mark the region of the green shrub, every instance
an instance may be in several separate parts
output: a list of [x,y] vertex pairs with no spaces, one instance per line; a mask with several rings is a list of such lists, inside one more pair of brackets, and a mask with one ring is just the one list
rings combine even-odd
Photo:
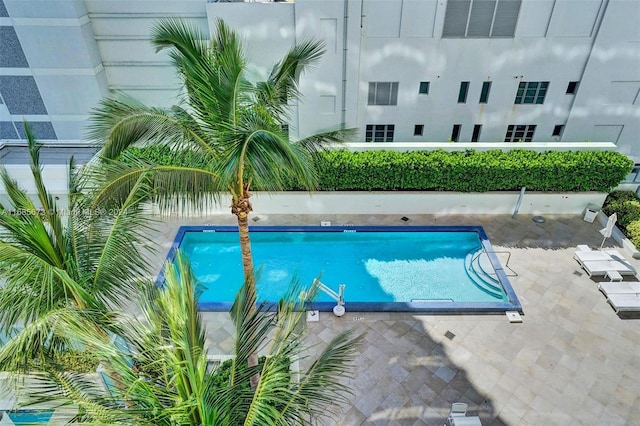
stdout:
[[[612,191],[607,197],[603,206],[603,212],[608,216],[614,213],[614,212],[618,213],[619,218],[624,215],[627,210],[633,209],[633,203],[634,203],[639,201],[638,196],[632,191]],[[629,203],[627,202],[632,202],[632,205],[625,207],[625,203]],[[634,219],[630,219],[629,221],[636,220]]]
[[[588,151],[576,152],[552,151],[541,153],[524,149],[507,151],[495,150],[480,152],[472,150],[448,152],[442,150],[401,152],[377,150],[361,152],[351,152],[343,149],[319,153],[313,158],[319,177],[319,190],[324,191],[453,191],[466,192],[511,191],[525,187],[529,190],[540,191],[574,192],[591,191],[607,192],[621,182],[631,170],[634,162],[621,153],[606,151]],[[206,163],[201,155],[191,152],[173,152],[167,148],[153,146],[142,148],[129,148],[123,155],[123,160],[129,162],[140,160],[157,164],[194,164],[206,167]],[[304,189],[293,181],[287,189],[300,190]]]
[[625,234],[636,247],[640,247],[640,220],[637,220],[632,222],[626,227],[626,231]]
[[[223,388],[227,386],[229,382],[231,375],[231,369],[233,361],[232,359],[228,359],[221,364],[214,372],[214,377],[211,383],[211,388]],[[266,356],[260,356],[258,362],[258,369],[261,370],[266,360]],[[281,367],[285,370],[288,371],[291,363],[289,359],[285,359]],[[249,383],[244,383],[240,385],[243,387],[249,388]],[[285,379],[288,383],[291,379],[290,373]],[[244,364],[243,366],[238,366],[238,368],[245,368]]]
[[617,214],[617,223],[623,234],[632,241],[633,244],[640,248],[640,199],[634,191],[613,191],[607,197],[603,205],[603,211],[606,215]]
[[[88,351],[69,350],[64,352],[54,354],[53,358],[50,362],[55,365],[59,371],[65,371],[81,373],[92,373],[96,371],[100,360],[92,353]],[[32,359],[27,362],[26,369],[29,370],[36,371],[41,370],[41,361],[37,359]]]

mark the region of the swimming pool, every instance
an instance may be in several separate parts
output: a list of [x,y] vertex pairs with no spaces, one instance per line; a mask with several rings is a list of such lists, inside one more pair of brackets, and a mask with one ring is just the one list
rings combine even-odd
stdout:
[[[319,273],[324,284],[337,291],[339,284],[345,284],[345,307],[347,311],[494,312],[521,309],[520,304],[498,259],[495,255],[482,227],[470,226],[444,227],[323,227],[250,227],[252,248],[256,269],[261,268],[258,284],[258,299],[274,302],[284,295],[292,278],[297,277],[304,283],[310,283]],[[178,247],[190,260],[196,276],[205,289],[199,300],[200,309],[207,311],[227,311],[243,281],[239,240],[236,227],[218,226],[182,226],[179,231],[167,258],[172,259]],[[311,308],[330,311],[336,303],[321,291]]]
[[48,424],[53,414],[53,410],[39,410],[21,409],[23,410],[9,411],[5,412],[5,415],[7,415],[13,424],[17,426],[22,426],[38,424]]

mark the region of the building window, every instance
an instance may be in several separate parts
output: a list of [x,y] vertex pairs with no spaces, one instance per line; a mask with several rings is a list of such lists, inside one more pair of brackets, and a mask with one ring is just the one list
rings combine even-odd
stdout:
[[424,82],[420,82],[419,89],[419,94],[428,94],[429,92],[429,90],[430,82],[426,81],[422,81]]
[[447,0],[442,38],[477,38],[500,37],[513,37],[514,35],[522,0]]
[[509,125],[505,137],[505,142],[531,142],[535,131],[536,125]]
[[289,136],[289,125],[287,124],[283,124],[280,126],[283,134],[286,135],[287,139]]
[[559,137],[561,136],[564,129],[564,125],[555,125],[552,134],[552,136],[557,137],[555,136]]
[[459,124],[454,124],[453,127],[451,136],[451,140],[452,142],[456,142],[460,139],[459,138],[461,127],[461,125]]
[[492,82],[483,82],[479,103],[487,103],[489,95]]
[[458,103],[466,103],[467,95],[468,94],[469,82],[467,81],[463,81],[460,85],[458,100]]
[[365,142],[393,142],[394,132],[395,126],[392,124],[387,124],[385,125],[366,125]]
[[416,124],[415,126],[414,124],[414,136],[421,136],[423,135],[424,125],[420,124]]
[[398,86],[398,82],[369,82],[368,105],[397,105]]
[[514,104],[543,104],[547,91],[550,82],[520,82],[519,85]]
[[471,141],[472,142],[476,142],[479,140],[480,132],[481,134],[482,125],[477,124],[475,125],[474,126]]
[[566,94],[575,94],[577,90],[578,84],[580,82],[576,81],[570,81],[567,87]]

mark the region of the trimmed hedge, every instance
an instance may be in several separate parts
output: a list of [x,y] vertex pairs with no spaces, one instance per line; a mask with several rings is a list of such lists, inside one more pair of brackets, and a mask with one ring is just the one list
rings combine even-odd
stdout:
[[[607,192],[621,182],[631,170],[634,162],[620,153],[608,151],[587,151],[575,152],[551,151],[542,153],[526,150],[495,150],[479,152],[473,150],[448,152],[442,150],[401,152],[389,151],[375,151],[351,152],[343,149],[319,153],[314,158],[319,176],[319,191],[447,191],[470,192],[505,191],[519,190],[523,186],[532,191],[576,192],[591,191]],[[152,146],[143,148],[129,148],[122,160],[130,161],[134,158],[157,164],[186,164],[195,159],[197,165],[206,166],[205,160],[198,155],[171,152],[168,148]],[[289,190],[304,190],[298,185],[292,183]]]
[[603,206],[603,211],[608,217],[615,212],[617,215],[617,224],[623,233],[636,247],[640,247],[640,198],[632,191],[613,191],[608,196]]
[[[83,373],[91,373],[95,372],[100,362],[96,355],[88,351],[72,350],[67,350],[69,351],[54,354],[53,358],[50,362],[56,365],[60,371]],[[29,359],[25,366],[27,371],[41,371],[41,361],[37,359]]]

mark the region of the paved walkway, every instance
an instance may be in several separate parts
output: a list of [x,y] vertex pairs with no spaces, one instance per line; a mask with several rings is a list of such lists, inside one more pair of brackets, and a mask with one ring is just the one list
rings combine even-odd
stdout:
[[[398,313],[348,313],[340,319],[329,313],[321,313],[321,322],[311,323],[310,343],[330,340],[340,330],[351,328],[367,333],[366,342],[355,362],[356,378],[351,384],[355,390],[353,404],[340,411],[334,421],[321,424],[353,425],[442,425],[453,401],[469,403],[468,415],[479,415],[483,425],[640,425],[640,319],[618,317],[597,289],[595,281],[587,276],[572,257],[576,246],[584,243],[596,248],[601,243],[600,225],[586,223],[577,216],[547,217],[544,224],[535,224],[529,216],[519,216],[515,221],[508,216],[412,216],[406,224],[397,216],[259,216],[255,223],[260,225],[319,224],[319,220],[330,220],[335,224],[374,225],[482,225],[496,250],[506,250],[512,253],[509,265],[518,275],[511,282],[523,305],[523,324],[510,324],[504,315],[417,315]],[[212,352],[228,353],[232,351],[232,329],[225,313],[205,313]],[[169,221],[159,238],[166,252],[179,223],[233,224],[235,219],[228,214],[204,219]],[[639,271],[640,261],[630,260]]]

